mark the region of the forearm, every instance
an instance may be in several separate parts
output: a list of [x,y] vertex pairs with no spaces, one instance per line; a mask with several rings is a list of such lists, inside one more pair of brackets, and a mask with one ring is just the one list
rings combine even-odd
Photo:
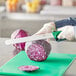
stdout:
[[70,25],[75,26],[76,26],[76,18],[73,18],[69,17],[71,18],[60,20],[61,21],[56,21],[55,24],[56,28],[58,28]]

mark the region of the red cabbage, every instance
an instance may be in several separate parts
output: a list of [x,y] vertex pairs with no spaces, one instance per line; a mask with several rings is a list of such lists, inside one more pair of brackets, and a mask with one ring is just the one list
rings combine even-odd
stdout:
[[49,55],[51,50],[51,46],[50,43],[46,42],[48,41],[42,40],[36,40],[38,41],[27,42],[25,47],[25,51],[30,59],[36,61],[43,61],[47,59],[48,55]]
[[[19,29],[15,31],[11,34],[11,39],[22,38],[23,37],[27,37],[28,35],[29,34],[25,31],[21,29]],[[25,46],[25,41],[24,43],[20,43],[14,44],[12,45],[15,46],[16,49],[20,50],[24,50]]]

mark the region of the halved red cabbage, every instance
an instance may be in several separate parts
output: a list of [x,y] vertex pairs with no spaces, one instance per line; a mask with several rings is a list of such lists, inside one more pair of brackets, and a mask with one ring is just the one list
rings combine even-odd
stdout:
[[25,47],[25,51],[30,59],[36,61],[43,61],[47,59],[48,55],[49,55],[51,50],[51,46],[50,43],[46,42],[48,41],[42,40],[36,40],[38,41],[27,42]]
[[[23,37],[27,37],[28,35],[29,34],[25,31],[21,29],[19,29],[15,31],[11,34],[11,39],[22,38]],[[23,43],[13,44],[13,47],[14,45],[16,49],[20,50],[24,50],[25,48],[25,42]]]

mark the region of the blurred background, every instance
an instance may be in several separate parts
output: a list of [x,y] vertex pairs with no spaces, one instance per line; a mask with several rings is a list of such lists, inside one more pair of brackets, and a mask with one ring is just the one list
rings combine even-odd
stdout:
[[17,29],[23,29],[25,30],[31,35],[38,31],[43,25],[44,24],[48,22],[55,21],[63,19],[70,17],[76,17],[76,0],[0,0],[0,37],[10,37],[11,33]]

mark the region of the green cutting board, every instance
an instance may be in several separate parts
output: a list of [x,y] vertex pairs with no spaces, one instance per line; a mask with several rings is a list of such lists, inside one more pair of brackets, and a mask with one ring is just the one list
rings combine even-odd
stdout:
[[[44,61],[43,62],[39,62],[33,61],[29,59],[24,51],[21,52],[17,55],[4,65],[0,68],[0,75],[5,75],[9,76],[7,75],[14,76],[12,75],[21,76],[62,76],[67,69],[70,65],[76,56],[76,55],[64,54],[50,53],[49,57]],[[17,68],[20,66],[22,66],[23,65],[31,65],[38,66],[41,68],[37,70],[32,72],[27,72],[21,71]]]

